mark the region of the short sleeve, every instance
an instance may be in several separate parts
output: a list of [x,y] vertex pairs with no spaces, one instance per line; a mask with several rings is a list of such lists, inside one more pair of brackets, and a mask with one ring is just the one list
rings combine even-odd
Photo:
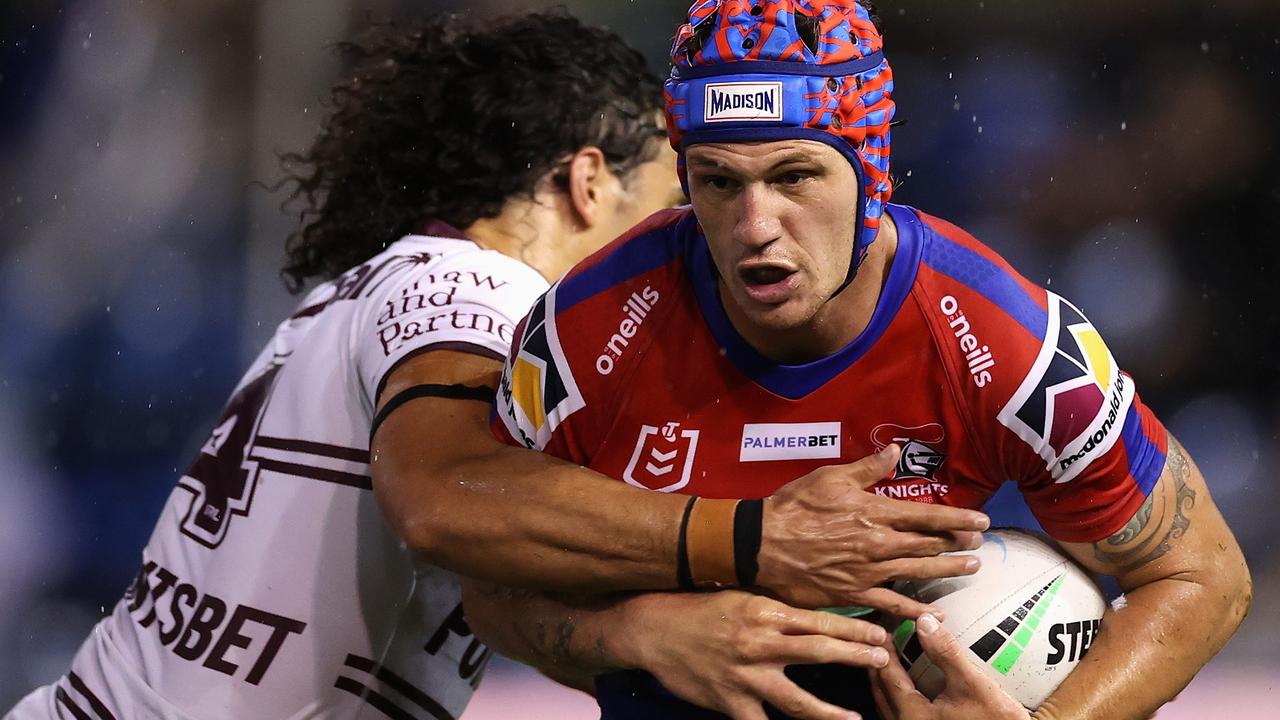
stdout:
[[996,482],[1015,481],[1043,528],[1061,542],[1093,542],[1111,535],[1132,518],[1152,490],[1163,470],[1168,439],[1165,429],[1139,398],[1134,379],[1122,371],[1098,330],[1076,305],[1021,276],[999,255],[951,223],[920,214],[930,229],[924,258],[922,299],[957,402],[985,474]]
[[694,225],[691,210],[687,208],[659,211],[575,266],[537,301],[519,327],[501,379],[492,425],[494,435],[509,443],[538,450],[581,465],[589,465],[604,444],[629,394],[628,378],[634,372],[674,305],[672,284],[680,274],[676,261],[681,251],[680,232],[691,232]]
[[1163,471],[1167,446],[1167,431],[1137,394],[1135,379],[1121,370],[1102,337],[1080,309],[1055,293],[1046,292],[1045,332],[1024,372],[1014,372],[1016,382],[995,414],[1003,430],[996,439],[996,450],[1042,525],[1052,536],[1067,542],[1093,542],[1113,534],[1136,513]]
[[374,285],[352,331],[359,381],[373,404],[392,369],[405,360],[427,349],[456,349],[501,359],[507,355],[517,322],[547,285],[544,279],[528,266],[497,252],[481,250],[466,241],[445,241],[427,246],[426,252],[390,257],[391,266]]
[[[520,323],[502,374],[492,425],[495,435],[508,443],[542,451],[585,466],[589,462],[591,453],[575,430],[575,425],[586,420],[584,415],[574,416],[584,410],[586,403],[565,351],[556,318],[557,284],[535,302],[527,317]],[[574,337],[562,338],[571,343]]]

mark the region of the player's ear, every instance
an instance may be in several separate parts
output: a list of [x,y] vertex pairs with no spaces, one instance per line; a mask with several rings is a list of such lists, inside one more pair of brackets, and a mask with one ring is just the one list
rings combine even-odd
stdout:
[[569,161],[566,191],[568,195],[570,209],[577,221],[587,230],[599,220],[605,193],[605,185],[612,177],[603,154],[599,148],[588,146],[578,150]]

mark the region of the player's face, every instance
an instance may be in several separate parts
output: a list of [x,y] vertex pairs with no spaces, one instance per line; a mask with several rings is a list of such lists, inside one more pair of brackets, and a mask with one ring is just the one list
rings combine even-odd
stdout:
[[857,224],[856,191],[857,176],[845,157],[829,146],[815,141],[788,140],[756,143],[696,144],[686,150],[690,198],[728,296],[724,302],[729,315],[765,332],[804,328],[814,322],[819,311],[843,282],[848,271]]

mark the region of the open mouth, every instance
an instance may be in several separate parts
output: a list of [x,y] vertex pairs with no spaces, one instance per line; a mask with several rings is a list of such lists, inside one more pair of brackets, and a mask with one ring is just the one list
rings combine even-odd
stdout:
[[739,275],[744,284],[747,295],[757,302],[769,305],[779,305],[786,302],[791,296],[795,288],[797,271],[787,266],[771,263],[753,263],[740,265],[738,269]]
[[757,286],[768,286],[781,282],[795,272],[782,267],[769,265],[771,266],[755,266],[740,269],[740,274],[746,284]]

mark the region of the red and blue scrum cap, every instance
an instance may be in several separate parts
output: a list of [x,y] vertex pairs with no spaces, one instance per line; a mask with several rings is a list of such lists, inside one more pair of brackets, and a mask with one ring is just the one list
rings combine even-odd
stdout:
[[688,190],[683,156],[687,147],[700,143],[802,139],[823,142],[845,155],[857,173],[859,228],[846,287],[878,232],[883,209],[893,190],[889,179],[890,125],[894,115],[892,71],[882,52],[882,39],[866,9],[853,0],[699,0],[689,10],[689,21],[678,30],[672,49],[672,72],[665,85],[665,113],[670,142],[679,155],[679,173]]

